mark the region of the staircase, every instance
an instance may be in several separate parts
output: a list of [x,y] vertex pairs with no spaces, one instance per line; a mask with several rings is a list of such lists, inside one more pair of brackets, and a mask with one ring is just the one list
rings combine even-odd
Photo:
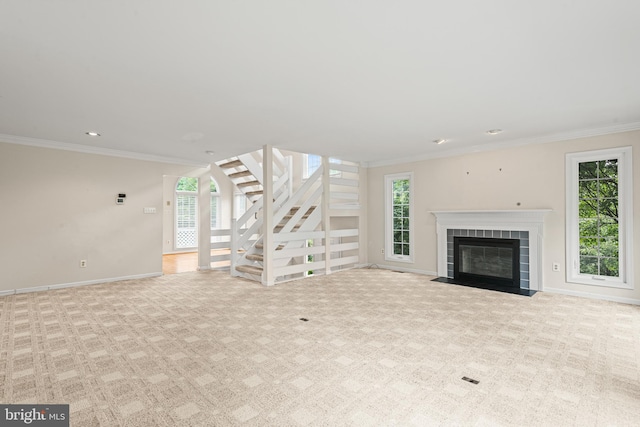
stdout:
[[[343,266],[347,262],[335,262],[328,246],[331,240],[354,235],[353,230],[338,232],[335,238],[329,228],[329,222],[327,214],[329,174],[324,172],[322,165],[293,193],[291,176],[292,162],[291,157],[285,157],[276,149],[266,146],[264,150],[242,155],[216,163],[244,195],[252,202],[252,206],[238,219],[231,222],[231,250],[230,267],[232,275],[242,277],[268,285],[304,277],[313,269],[329,273],[331,265]],[[336,248],[354,251],[358,246],[352,242]],[[354,263],[358,258],[351,255],[347,261]]]

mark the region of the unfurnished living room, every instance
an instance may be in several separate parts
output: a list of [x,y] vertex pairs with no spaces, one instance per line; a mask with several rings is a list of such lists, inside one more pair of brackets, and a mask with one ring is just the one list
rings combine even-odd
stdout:
[[640,243],[640,83],[640,3],[631,1],[340,1],[31,1],[4,0],[0,5],[0,294],[0,426],[636,426],[640,417],[640,286],[635,287]]

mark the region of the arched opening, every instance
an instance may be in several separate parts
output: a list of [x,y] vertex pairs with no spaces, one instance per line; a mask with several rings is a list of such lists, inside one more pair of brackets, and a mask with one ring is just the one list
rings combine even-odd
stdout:
[[[191,177],[181,177],[176,181],[174,197],[174,253],[163,256],[163,273],[168,274],[198,270],[198,220],[199,216],[198,197],[198,179]],[[211,194],[210,205],[210,224],[212,231],[221,227],[221,195],[217,182],[211,177],[210,190]]]

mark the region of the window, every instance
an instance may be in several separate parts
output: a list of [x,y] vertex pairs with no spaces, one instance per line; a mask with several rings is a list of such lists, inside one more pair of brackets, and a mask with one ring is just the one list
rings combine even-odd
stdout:
[[176,187],[176,249],[194,248],[197,247],[198,238],[197,234],[198,210],[197,197],[198,182],[197,178],[182,177],[178,181]]
[[211,222],[210,226],[212,230],[215,229],[220,228],[220,194],[217,189],[217,184],[212,178],[210,186],[211,196],[210,214],[211,218]]
[[567,281],[591,285],[632,288],[632,212],[631,147],[568,154],[566,159],[567,185]]
[[385,209],[385,259],[393,261],[413,262],[413,210],[412,206],[413,202],[412,191],[412,173],[397,174],[385,176],[385,200],[386,204]]
[[[196,248],[198,245],[198,179],[190,177],[181,177],[176,184],[176,249],[181,249]],[[216,182],[212,179],[210,187],[211,195],[211,206],[210,219],[211,229],[215,229],[220,227],[220,193],[218,192]]]
[[305,157],[305,162],[304,175],[303,173],[305,179],[309,178],[322,164],[322,157],[318,155],[306,154]]
[[[320,166],[322,163],[322,157],[318,155],[310,154],[305,154],[303,176],[304,179],[308,179]],[[338,177],[341,175],[341,171],[337,170],[330,169],[330,176],[334,177]],[[330,163],[336,163],[340,164],[340,160],[333,158],[329,158]]]
[[234,211],[235,219],[241,218],[243,214],[247,211],[248,207],[248,199],[245,195],[241,193],[234,194]]

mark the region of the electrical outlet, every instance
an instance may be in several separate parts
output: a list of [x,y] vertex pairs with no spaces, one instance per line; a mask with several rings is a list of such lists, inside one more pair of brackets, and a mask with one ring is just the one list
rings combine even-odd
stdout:
[[555,261],[552,265],[552,270],[555,272],[559,272],[560,270],[560,264],[556,262]]
[[87,260],[80,260],[80,268],[86,268],[87,266]]
[[384,249],[381,249],[381,254],[384,254]]

